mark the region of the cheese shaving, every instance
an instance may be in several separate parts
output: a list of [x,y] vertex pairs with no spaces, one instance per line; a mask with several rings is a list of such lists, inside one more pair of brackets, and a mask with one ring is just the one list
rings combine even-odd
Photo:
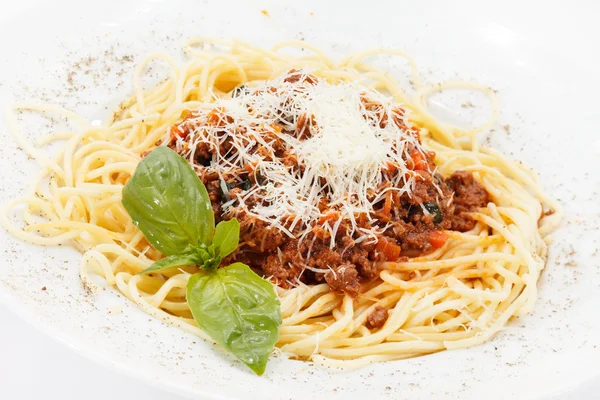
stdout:
[[[224,212],[245,212],[292,237],[302,237],[318,225],[329,233],[332,248],[339,228],[346,225],[347,233],[363,240],[370,238],[376,239],[382,228],[363,229],[358,226],[357,216],[364,214],[371,222],[375,204],[382,201],[389,191],[411,195],[416,173],[407,165],[411,159],[410,149],[425,154],[404,110],[383,94],[355,83],[341,82],[333,84],[323,79],[318,80],[304,71],[297,71],[273,80],[267,81],[251,88],[240,88],[235,91],[236,97],[219,99],[196,111],[178,127],[185,125],[190,134],[177,140],[177,149],[197,169],[220,175],[223,194],[228,192],[226,181],[244,182],[251,168],[258,183],[223,205]],[[210,165],[199,165],[196,153],[202,146],[211,153]],[[391,180],[383,174],[391,165],[394,169]]]

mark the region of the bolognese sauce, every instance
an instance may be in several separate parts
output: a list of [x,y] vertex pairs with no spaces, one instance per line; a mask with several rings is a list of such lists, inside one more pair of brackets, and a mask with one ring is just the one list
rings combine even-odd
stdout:
[[[476,222],[470,218],[469,212],[485,206],[490,200],[485,188],[467,171],[457,171],[445,178],[436,173],[435,153],[421,149],[420,129],[406,122],[406,110],[398,106],[387,108],[366,93],[360,93],[360,106],[365,122],[377,129],[386,129],[390,123],[409,140],[389,146],[396,158],[380,168],[381,180],[378,186],[367,189],[366,198],[373,203],[369,211],[344,216],[339,202],[334,205],[327,193],[333,189],[325,183],[319,186],[321,193],[306,193],[318,197],[318,217],[310,223],[297,223],[299,216],[290,214],[280,218],[283,229],[252,213],[257,206],[265,207],[266,199],[258,195],[262,186],[278,184],[261,176],[259,163],[275,163],[297,175],[302,175],[308,167],[292,144],[309,140],[322,129],[314,114],[300,110],[294,115],[289,110],[294,107],[294,93],[319,84],[320,80],[313,75],[293,70],[282,79],[287,94],[275,108],[276,117],[250,125],[238,123],[240,113],[221,106],[205,111],[193,111],[172,127],[166,144],[190,161],[207,189],[217,221],[237,218],[241,228],[239,248],[223,262],[242,261],[285,289],[300,283],[312,284],[326,282],[332,290],[345,292],[355,297],[360,291],[361,283],[377,276],[376,262],[400,261],[427,253],[443,246],[448,238],[446,230],[465,231],[472,230]],[[280,92],[281,87],[264,87],[253,90],[239,86],[232,93],[233,97],[272,96]],[[380,327],[387,317],[381,310],[370,324],[374,327]],[[409,182],[410,190],[401,190],[393,182]],[[246,104],[243,113],[254,114],[259,110]],[[240,149],[252,156],[240,161]],[[377,232],[365,239],[364,232]],[[202,140],[210,132],[212,140]],[[356,197],[357,193],[348,193],[348,198]],[[219,169],[223,164],[232,168]]]

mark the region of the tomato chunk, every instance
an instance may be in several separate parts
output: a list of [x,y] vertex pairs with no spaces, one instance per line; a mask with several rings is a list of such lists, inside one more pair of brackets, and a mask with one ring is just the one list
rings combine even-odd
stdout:
[[427,157],[420,152],[416,150],[412,150],[410,154],[412,160],[414,165],[413,170],[417,171],[420,170],[428,170],[429,166],[428,162]]
[[387,239],[383,238],[380,238],[376,246],[375,250],[380,253],[384,255],[386,261],[393,261],[398,259],[401,251],[401,247]]
[[446,233],[439,231],[431,231],[431,232],[428,239],[430,244],[435,248],[439,248],[443,246],[446,242],[448,240],[448,236]]
[[188,134],[185,130],[181,129],[181,131],[178,126],[179,125],[173,125],[170,129],[170,135],[173,139],[178,137],[183,138],[185,138]]

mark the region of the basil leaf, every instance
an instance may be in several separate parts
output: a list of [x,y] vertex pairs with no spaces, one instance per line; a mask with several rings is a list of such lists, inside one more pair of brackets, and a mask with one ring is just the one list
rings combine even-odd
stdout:
[[250,179],[246,179],[242,184],[242,190],[246,191],[251,189],[252,187],[252,183]]
[[195,265],[201,265],[205,262],[200,255],[195,251],[192,252],[178,255],[174,255],[166,257],[155,262],[148,268],[139,273],[144,274],[155,272],[159,272],[171,268],[180,266]]
[[237,248],[240,234],[240,226],[237,219],[234,218],[228,221],[221,221],[216,227],[215,234],[213,240],[213,245],[217,247],[219,256],[223,258],[232,253]]
[[434,215],[433,220],[434,223],[436,224],[440,223],[443,219],[442,210],[441,212],[440,208],[437,203],[424,203],[423,205],[425,208],[429,213]]
[[187,287],[187,301],[193,316],[198,325],[218,343],[247,365],[258,375],[263,375],[267,361],[279,337],[279,327],[282,321],[280,303],[272,284],[258,276],[246,264],[236,263],[209,273],[194,274],[189,280]]
[[127,183],[123,189],[122,203],[136,225],[142,232],[151,245],[166,255],[174,255],[185,252],[193,244],[199,242],[209,245],[213,234],[214,226],[214,216],[209,196],[204,186],[196,174],[185,160],[171,149],[161,146],[156,148],[139,163],[133,176]]

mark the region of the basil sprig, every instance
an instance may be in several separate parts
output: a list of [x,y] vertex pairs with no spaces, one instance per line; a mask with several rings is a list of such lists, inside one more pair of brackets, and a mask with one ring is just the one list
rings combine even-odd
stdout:
[[173,267],[195,265],[204,271],[194,274],[188,281],[186,298],[194,319],[215,341],[233,354],[259,375],[263,374],[268,359],[279,337],[279,329],[282,320],[279,300],[271,284],[256,274],[245,264],[237,263],[219,268],[222,259],[236,250],[239,241],[240,227],[236,219],[221,222],[215,227],[212,206],[206,189],[191,167],[183,158],[167,147],[157,147],[139,163],[134,174],[124,187],[122,194],[122,203],[136,225],[154,248],[167,255],[146,269],[141,274],[161,272]]

